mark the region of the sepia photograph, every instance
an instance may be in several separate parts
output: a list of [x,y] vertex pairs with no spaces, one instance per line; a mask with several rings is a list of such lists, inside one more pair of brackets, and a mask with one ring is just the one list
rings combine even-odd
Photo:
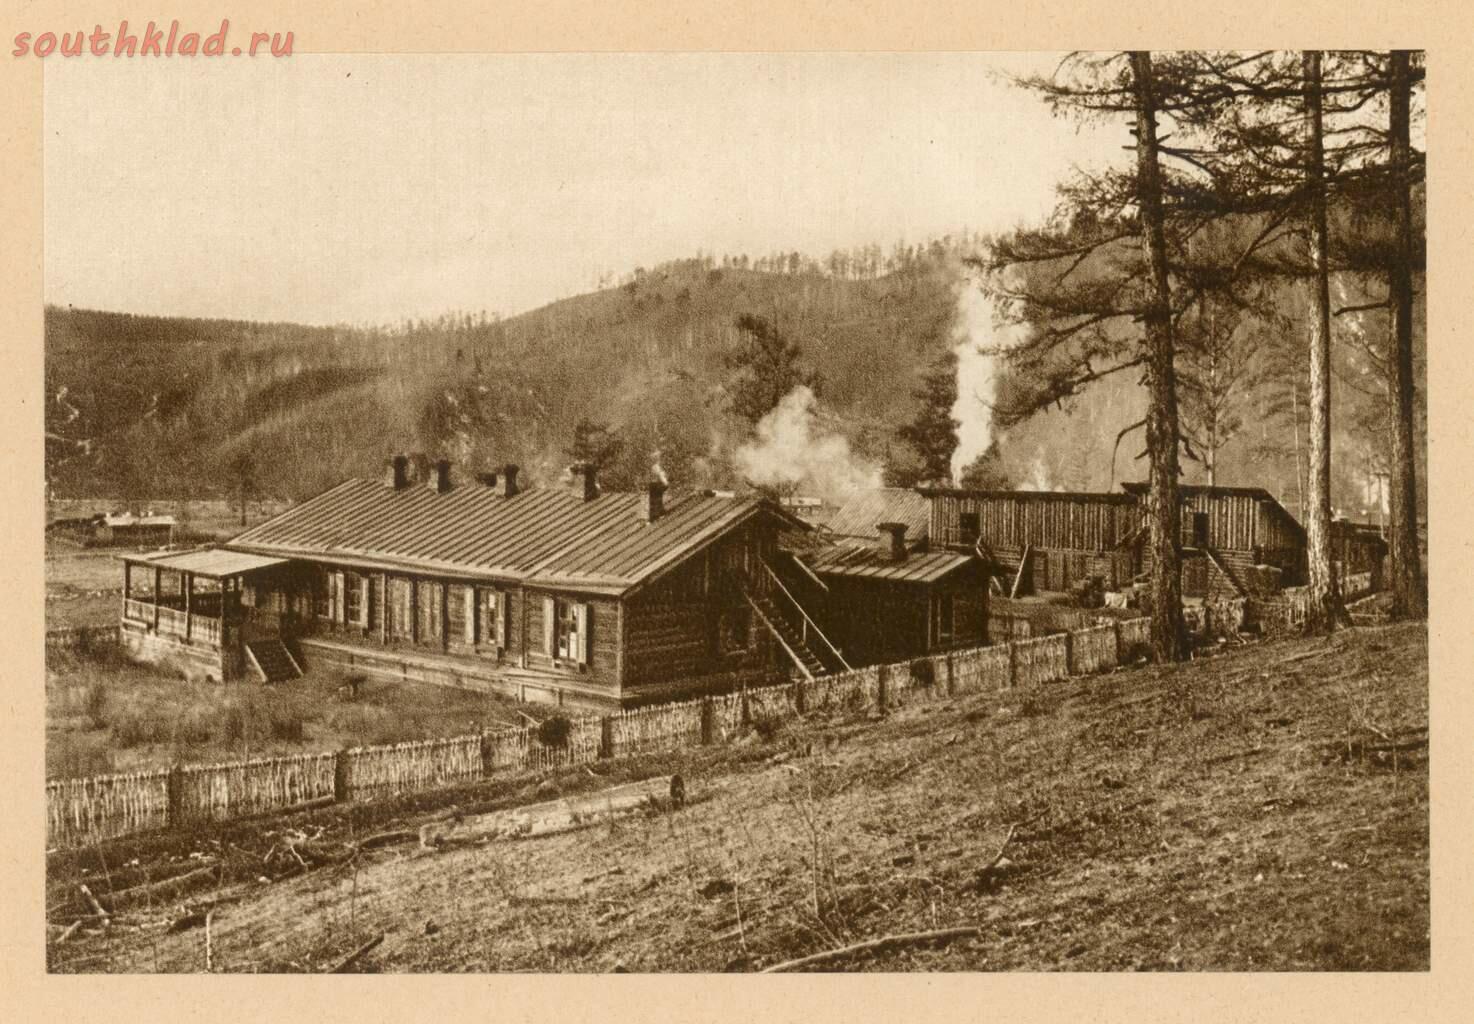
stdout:
[[32,26],[10,59],[42,64],[45,541],[45,971],[53,974],[1065,972],[1419,972],[1431,964],[1426,86],[1423,50],[313,53],[289,24],[130,25]]

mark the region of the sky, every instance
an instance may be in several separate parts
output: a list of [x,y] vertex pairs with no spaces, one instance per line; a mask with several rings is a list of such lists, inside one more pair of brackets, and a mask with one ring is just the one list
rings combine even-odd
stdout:
[[242,61],[50,61],[44,81],[45,295],[48,303],[161,315],[372,324],[455,311],[512,314],[594,288],[600,277],[691,255],[797,250],[821,258],[835,248],[919,240],[963,229],[994,231],[1040,220],[1054,204],[1054,186],[1073,169],[1121,159],[1125,124],[1080,127],[1006,81],[1000,73],[1051,69],[1057,58],[1037,54],[523,54],[519,55],[310,55]]

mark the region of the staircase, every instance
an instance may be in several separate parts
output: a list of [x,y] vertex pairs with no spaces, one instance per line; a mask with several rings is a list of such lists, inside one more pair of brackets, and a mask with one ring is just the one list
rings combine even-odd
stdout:
[[779,643],[781,648],[807,680],[811,680],[839,671],[847,671],[850,667],[840,652],[826,637],[771,566],[763,562],[766,586],[759,588],[744,583],[742,593],[762,624]]
[[1244,597],[1249,596],[1250,590],[1236,572],[1227,562],[1217,550],[1211,546],[1204,545],[1203,550],[1210,561],[1230,584],[1234,589],[1237,597]]
[[276,638],[246,642],[245,649],[248,663],[264,683],[275,683],[298,678],[302,675],[301,669],[283,642]]

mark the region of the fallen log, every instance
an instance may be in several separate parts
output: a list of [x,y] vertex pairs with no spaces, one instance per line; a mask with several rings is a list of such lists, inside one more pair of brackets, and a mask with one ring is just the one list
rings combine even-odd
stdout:
[[356,844],[356,849],[361,851],[414,840],[418,837],[418,832],[409,830],[398,830],[380,833],[367,837]]
[[64,929],[53,941],[53,945],[59,945],[65,942],[79,930],[84,921],[79,919]]
[[80,892],[90,906],[95,916],[102,919],[105,924],[109,915],[108,911],[103,908],[86,884],[81,884],[79,887]]
[[365,955],[382,943],[385,937],[385,933],[381,932],[374,937],[364,943],[333,967],[328,973],[345,973]]
[[818,965],[830,963],[861,952],[871,952],[903,946],[924,944],[930,942],[949,942],[957,939],[975,937],[980,934],[981,928],[974,926],[968,926],[917,933],[897,934],[866,941],[783,962],[764,969],[759,973],[778,973],[807,969]]
[[212,862],[204,866],[164,880],[120,890],[109,895],[109,901],[115,911],[144,902],[172,899],[202,879],[217,874],[220,867],[219,862]]
[[467,817],[422,829],[420,835],[422,846],[429,848],[449,847],[497,839],[541,837],[594,826],[648,807],[670,806],[671,777],[666,776],[618,786],[596,793],[568,797],[508,810]]

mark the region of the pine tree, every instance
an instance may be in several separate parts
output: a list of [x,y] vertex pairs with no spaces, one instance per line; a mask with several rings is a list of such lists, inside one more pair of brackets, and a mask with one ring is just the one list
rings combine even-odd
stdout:
[[957,400],[957,355],[949,351],[924,374],[913,395],[919,407],[914,419],[897,430],[897,437],[918,456],[917,479],[908,483],[920,483],[946,485],[951,483],[951,461],[958,442],[956,431],[960,423],[951,414]]

